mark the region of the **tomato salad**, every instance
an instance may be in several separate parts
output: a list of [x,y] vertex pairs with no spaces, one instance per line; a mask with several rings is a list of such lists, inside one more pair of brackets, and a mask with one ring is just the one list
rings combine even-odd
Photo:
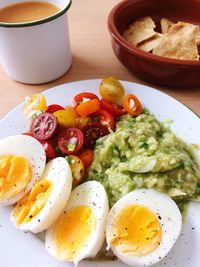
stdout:
[[[30,132],[24,134],[30,135],[40,141],[46,152],[47,160],[50,160],[56,157],[61,156],[65,157],[70,165],[75,185],[79,184],[83,179],[93,160],[93,150],[97,140],[115,130],[116,121],[118,121],[120,116],[128,113],[133,116],[138,116],[142,111],[142,106],[139,100],[135,95],[129,94],[125,96],[124,95],[125,90],[121,83],[113,77],[109,77],[102,80],[99,89],[101,99],[96,95],[90,92],[83,92],[75,96],[72,101],[72,106],[63,107],[56,103],[47,106],[46,100],[44,96],[40,94],[36,94],[26,100],[23,110],[25,116],[31,120]],[[122,105],[118,104],[121,100]]]

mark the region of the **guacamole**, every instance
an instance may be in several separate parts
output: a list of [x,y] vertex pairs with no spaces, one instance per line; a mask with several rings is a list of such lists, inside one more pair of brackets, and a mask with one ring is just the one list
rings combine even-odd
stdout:
[[88,180],[96,180],[102,183],[107,191],[109,197],[110,205],[111,206],[124,195],[135,189],[144,187],[149,188],[154,188],[168,194],[178,202],[193,199],[197,199],[200,195],[200,168],[196,161],[190,148],[170,130],[170,126],[160,122],[151,114],[146,109],[142,114],[135,118],[129,115],[123,115],[116,125],[116,131],[104,137],[97,140],[94,152],[94,160],[88,173]]

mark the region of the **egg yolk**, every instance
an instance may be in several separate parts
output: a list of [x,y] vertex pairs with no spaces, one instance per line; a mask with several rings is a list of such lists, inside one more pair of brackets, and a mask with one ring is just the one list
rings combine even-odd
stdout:
[[54,228],[53,235],[53,239],[54,247],[56,248],[58,256],[64,260],[73,261],[77,258],[87,245],[92,233],[95,228],[96,223],[96,219],[91,208],[87,206],[80,206],[67,211],[69,212],[65,212],[61,216],[58,222]]
[[21,193],[30,181],[32,177],[32,169],[30,164],[28,160],[25,158],[21,156],[11,155],[0,155],[0,201],[9,200],[9,198],[14,197]]
[[153,252],[159,245],[161,241],[162,237],[162,229],[160,223],[157,218],[158,217],[147,208],[143,206],[135,205],[130,205],[123,209],[114,217],[113,224],[111,230],[111,237],[110,241],[112,245],[116,247],[122,254],[126,254],[132,256],[140,256],[147,255]]
[[12,215],[14,219],[16,224],[18,225],[22,224],[27,223],[33,219],[44,207],[47,202],[52,189],[52,184],[50,181],[46,180],[42,180],[36,184],[18,203],[13,210]]

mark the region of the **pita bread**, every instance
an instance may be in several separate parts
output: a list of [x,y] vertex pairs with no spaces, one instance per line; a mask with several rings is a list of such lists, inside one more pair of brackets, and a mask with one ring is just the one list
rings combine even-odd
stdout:
[[191,24],[182,22],[178,22],[178,23],[172,25],[164,35],[160,38],[160,42],[159,43],[153,50],[153,54],[170,58],[185,60],[199,60],[199,58],[197,46],[196,39],[199,35],[199,26],[198,26]]
[[154,21],[149,17],[144,17],[132,23],[124,33],[123,36],[128,42],[135,46],[140,43],[149,38],[153,37],[156,33],[154,30],[156,26],[155,25]]
[[161,36],[162,36],[162,35],[158,33],[156,34],[152,37],[140,43],[139,43],[137,47],[147,52],[150,52],[159,44]]
[[161,26],[161,31],[164,35],[168,30],[174,23],[171,21],[165,18],[162,18],[160,22]]

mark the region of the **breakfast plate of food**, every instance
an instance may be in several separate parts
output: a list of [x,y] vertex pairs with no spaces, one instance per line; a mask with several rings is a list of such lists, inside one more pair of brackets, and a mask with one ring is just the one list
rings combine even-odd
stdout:
[[124,267],[128,265],[135,266],[185,266],[198,267],[200,260],[200,226],[199,222],[200,206],[200,120],[198,116],[177,100],[153,88],[125,81],[119,81],[112,77],[101,80],[87,80],[64,84],[26,98],[24,102],[17,106],[0,121],[0,244],[1,252],[0,265],[9,267],[38,266],[96,266]]

